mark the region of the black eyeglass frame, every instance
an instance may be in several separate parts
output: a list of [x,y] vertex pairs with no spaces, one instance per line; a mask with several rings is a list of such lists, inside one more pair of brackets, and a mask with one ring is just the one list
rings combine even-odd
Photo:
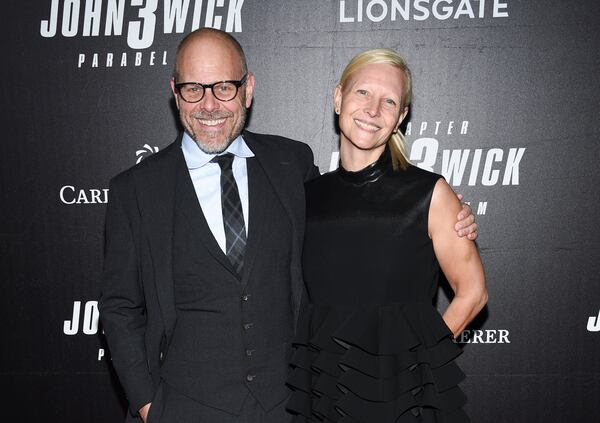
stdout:
[[[220,81],[210,84],[204,84],[196,82],[189,82],[175,83],[174,85],[178,93],[185,102],[192,103],[196,103],[200,101],[204,98],[206,91],[209,87],[214,97],[220,101],[226,102],[232,100],[236,98],[240,87],[247,81],[248,73],[247,73],[239,80],[228,80]],[[231,83],[236,87],[236,91],[233,97],[227,100],[222,100],[215,94],[214,89],[215,85],[223,84],[224,83]],[[187,100],[181,92],[181,88],[187,85],[193,85],[198,86],[203,88],[202,94],[199,99],[195,101],[191,101]]]

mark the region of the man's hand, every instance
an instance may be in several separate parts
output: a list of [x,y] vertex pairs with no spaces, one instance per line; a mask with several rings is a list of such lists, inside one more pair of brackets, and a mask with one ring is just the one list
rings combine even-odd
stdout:
[[139,410],[139,414],[143,422],[145,423],[147,422],[147,418],[151,405],[151,403],[149,403],[145,405]]
[[[471,207],[461,201],[462,209],[457,216],[458,221],[455,225],[455,230],[460,238],[466,236],[470,240],[474,240],[478,237],[477,228],[477,224],[473,215]],[[459,200],[462,200],[463,196],[462,194],[457,194]]]

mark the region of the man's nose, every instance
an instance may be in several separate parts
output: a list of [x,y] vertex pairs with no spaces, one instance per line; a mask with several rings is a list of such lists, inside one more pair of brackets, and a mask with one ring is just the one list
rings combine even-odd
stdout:
[[203,98],[200,102],[200,105],[204,110],[211,111],[219,109],[220,105],[220,101],[215,97],[211,89],[207,88],[206,90],[205,88],[205,94]]

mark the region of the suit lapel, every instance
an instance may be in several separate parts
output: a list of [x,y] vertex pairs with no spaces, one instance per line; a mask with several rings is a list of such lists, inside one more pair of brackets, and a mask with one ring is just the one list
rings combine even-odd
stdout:
[[244,256],[244,265],[242,271],[242,285],[246,286],[249,278],[250,272],[259,249],[260,242],[267,225],[264,217],[266,205],[266,199],[265,190],[269,189],[268,185],[269,181],[265,178],[261,164],[257,158],[247,158],[248,186],[249,203],[248,234],[247,243]]
[[199,202],[191,179],[187,167],[182,166],[177,178],[177,202],[178,206],[182,206],[179,212],[187,221],[191,222],[192,229],[197,235],[211,256],[220,263],[231,273],[238,276],[226,255],[224,254],[209,227]]
[[[292,157],[284,157],[276,152],[271,150],[261,142],[255,134],[245,131],[244,138],[250,148],[254,153],[258,162],[262,168],[270,184],[276,193],[290,218],[295,229],[299,229],[295,226],[304,218],[304,193],[301,186],[291,173],[290,168],[290,160],[295,159]],[[253,225],[256,219],[251,219]],[[253,181],[249,180],[250,187]]]
[[244,139],[256,156],[249,160],[249,200],[251,216],[250,221],[249,239],[247,248],[248,262],[245,261],[243,281],[247,282],[256,255],[260,250],[260,241],[263,233],[267,231],[268,224],[262,216],[267,205],[265,201],[260,201],[266,189],[272,189],[280,201],[291,221],[294,240],[294,248],[298,251],[299,243],[303,234],[303,227],[299,223],[303,221],[304,216],[304,193],[289,168],[292,158],[284,157],[266,146],[255,134],[245,131]]

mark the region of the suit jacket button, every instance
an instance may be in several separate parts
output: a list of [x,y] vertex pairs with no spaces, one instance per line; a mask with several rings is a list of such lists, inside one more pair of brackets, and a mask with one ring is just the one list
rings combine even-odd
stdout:
[[243,327],[245,330],[249,330],[253,325],[253,323],[245,323],[244,325],[243,323]]
[[246,356],[248,357],[252,356],[252,354],[256,351],[253,349],[247,349],[246,352]]
[[244,301],[248,301],[248,300],[250,296],[250,294],[243,294],[242,296],[242,300]]
[[255,375],[249,374],[246,376],[246,380],[249,382],[253,381],[255,377]]

